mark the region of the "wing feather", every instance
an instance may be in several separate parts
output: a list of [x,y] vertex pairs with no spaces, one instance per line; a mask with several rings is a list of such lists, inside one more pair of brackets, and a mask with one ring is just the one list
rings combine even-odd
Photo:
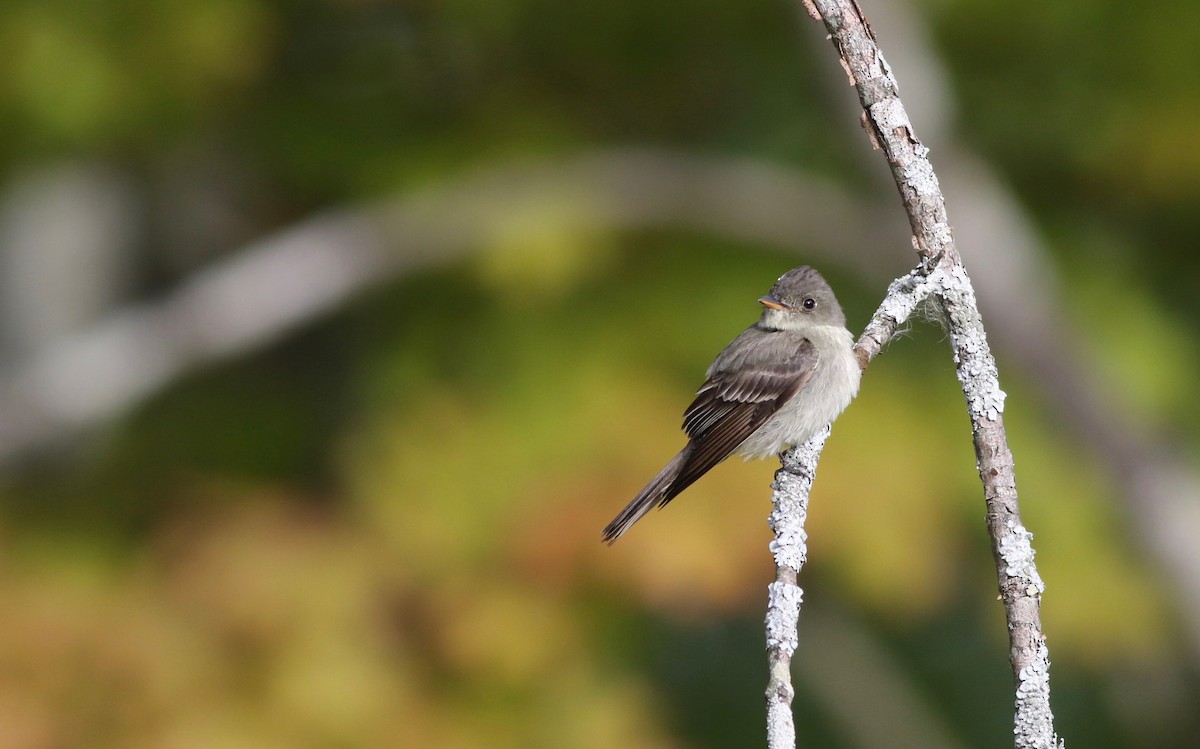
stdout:
[[808,382],[817,363],[817,351],[809,340],[800,336],[751,328],[742,335],[759,338],[752,347],[729,347],[742,352],[742,359],[727,361],[718,358],[693,402],[685,412],[683,427],[690,438],[692,447],[662,500],[664,504],[729,455],[772,416]]

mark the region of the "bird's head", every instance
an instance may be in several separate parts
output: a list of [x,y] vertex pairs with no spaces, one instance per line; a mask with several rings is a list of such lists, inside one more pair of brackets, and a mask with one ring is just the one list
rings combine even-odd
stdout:
[[758,299],[764,308],[761,322],[767,327],[784,330],[791,330],[817,325],[845,327],[845,316],[830,286],[817,271],[807,266],[801,266],[785,273],[773,286],[769,294]]

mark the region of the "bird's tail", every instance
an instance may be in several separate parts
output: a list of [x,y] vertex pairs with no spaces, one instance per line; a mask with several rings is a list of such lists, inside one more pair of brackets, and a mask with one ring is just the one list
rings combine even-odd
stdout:
[[611,545],[637,521],[654,507],[664,505],[680,492],[683,487],[674,487],[675,482],[692,448],[690,443],[666,465],[648,484],[603,530],[603,541]]

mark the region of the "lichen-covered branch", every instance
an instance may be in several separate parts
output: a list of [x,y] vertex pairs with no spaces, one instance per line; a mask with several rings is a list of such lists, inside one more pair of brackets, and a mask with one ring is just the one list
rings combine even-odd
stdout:
[[[810,493],[820,455],[830,431],[827,427],[806,443],[784,452],[773,485],[773,510],[768,521],[775,536],[770,545],[776,566],[776,580],[769,586],[766,625],[769,679],[766,691],[768,749],[794,749],[795,731],[791,705],[794,694],[790,672],[791,659],[798,645],[798,621],[803,592],[797,583],[798,574],[807,557],[805,524]],[[855,345],[855,352],[863,368],[896,334],[916,309],[935,288],[928,267],[921,266],[892,283],[885,298]]]
[[803,591],[797,584],[797,576],[807,557],[805,524],[809,496],[819,456],[830,431],[828,427],[803,444],[792,448],[781,455],[782,466],[776,473],[773,485],[773,510],[768,521],[775,535],[770,547],[776,562],[776,580],[769,587],[766,627],[769,677],[766,693],[768,748],[773,749],[790,749],[795,746],[795,733],[791,705],[794,694],[790,672],[791,659],[798,645],[798,621]]
[[892,281],[885,297],[855,344],[854,350],[861,366],[864,370],[870,362],[897,333],[917,309],[933,292],[937,278],[928,264],[923,263],[908,274]]
[[938,298],[945,315],[957,371],[967,401],[979,471],[984,488],[987,520],[1010,637],[1010,658],[1016,685],[1015,746],[1048,749],[1062,745],[1054,730],[1049,704],[1048,653],[1040,622],[1040,596],[1044,589],[1034,564],[1030,536],[1020,520],[1012,456],[1007,443],[1002,417],[1004,398],[970,281],[955,245],[941,190],[925,147],[916,136],[900,98],[897,82],[881,53],[869,24],[855,0],[812,0],[807,7],[823,21],[852,85],[857,89],[871,143],[885,155],[913,230],[913,245],[924,262],[935,267],[939,283]]
[[1049,655],[1040,621],[1040,600],[1045,588],[1034,563],[1031,535],[1021,523],[1012,454],[1008,447],[1002,416],[1005,395],[999,386],[996,364],[988,346],[970,279],[960,263],[944,276],[940,297],[946,314],[958,377],[966,397],[973,433],[978,467],[984,489],[987,512],[987,524],[997,568],[1000,595],[1005,608],[1010,640],[1010,657],[1016,686],[1014,723],[1015,745],[1019,749],[1053,749],[1062,745],[1054,731],[1049,699]]

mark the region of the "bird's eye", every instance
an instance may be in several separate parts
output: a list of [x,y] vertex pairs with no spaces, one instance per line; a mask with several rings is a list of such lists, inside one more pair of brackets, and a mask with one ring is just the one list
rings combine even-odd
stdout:
[[816,304],[815,299],[809,297],[804,299],[802,305],[804,309],[809,310],[815,308]]

